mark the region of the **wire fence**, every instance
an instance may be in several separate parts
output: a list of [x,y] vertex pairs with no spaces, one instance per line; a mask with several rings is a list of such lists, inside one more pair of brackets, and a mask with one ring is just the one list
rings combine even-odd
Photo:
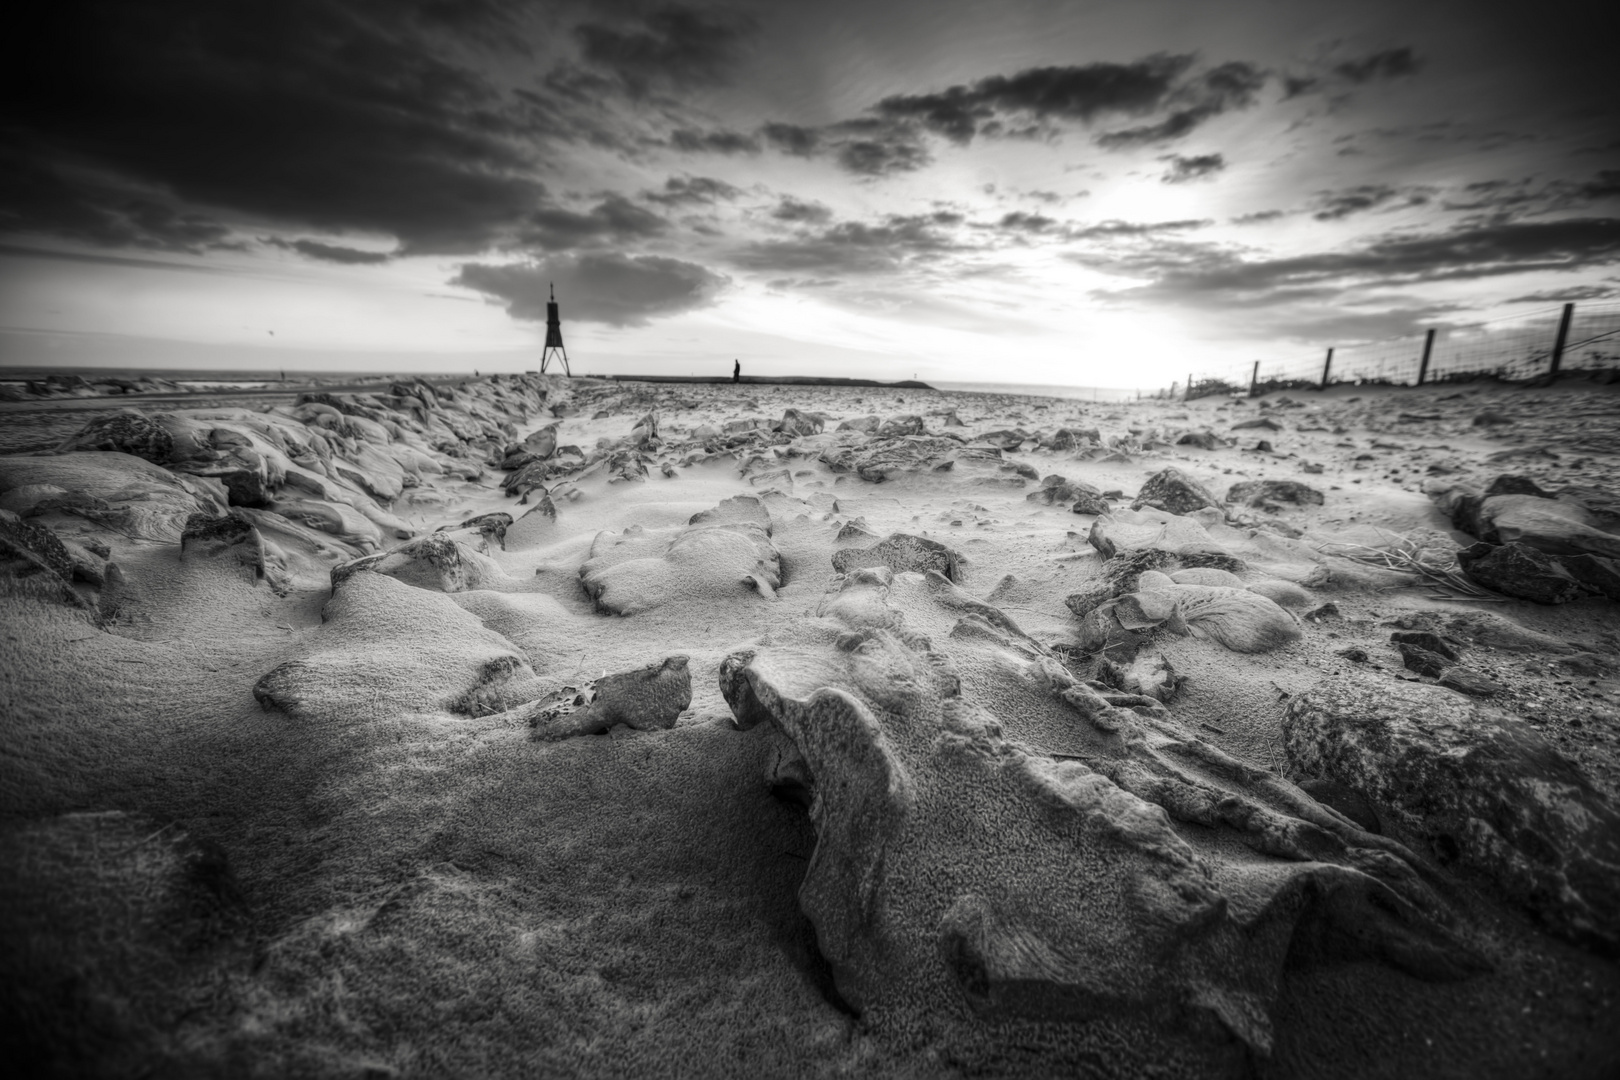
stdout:
[[1561,305],[1476,323],[1434,328],[1420,335],[1334,347],[1315,360],[1261,361],[1225,370],[1191,374],[1180,396],[1188,400],[1213,394],[1260,393],[1284,389],[1324,388],[1333,384],[1417,385],[1490,378],[1523,383],[1562,374],[1605,373],[1609,379],[1620,375],[1620,301]]

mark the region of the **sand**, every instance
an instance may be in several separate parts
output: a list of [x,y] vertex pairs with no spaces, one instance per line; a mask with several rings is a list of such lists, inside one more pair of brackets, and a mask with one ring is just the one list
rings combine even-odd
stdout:
[[[305,401],[109,402],[156,416],[68,441],[68,452],[0,456],[0,508],[16,515],[0,600],[0,838],[5,1054],[32,1075],[908,1075],[1613,1076],[1620,1068],[1620,980],[1604,833],[1620,786],[1620,612],[1591,588],[1565,604],[1470,598],[1367,563],[1369,550],[1422,550],[1443,561],[1473,542],[1441,508],[1447,488],[1515,474],[1580,503],[1605,538],[1619,529],[1620,398],[1610,386],[1346,388],[1245,399],[1115,404],[870,387],[671,385],[505,377]],[[1590,816],[1527,871],[1521,833],[1494,863],[1434,824],[1445,811],[1374,791],[1377,832],[1300,764],[1301,702],[1409,684],[1500,715],[1516,741],[1504,769],[1569,768],[1569,814]],[[1404,666],[1395,631],[1444,635],[1495,696],[1467,698]],[[1168,467],[1214,496],[1217,506],[1130,507]],[[1593,910],[1585,930],[1566,901],[1513,883],[1555,865]],[[1232,485],[1262,479],[1307,484],[1312,498],[1225,502]],[[1099,497],[1109,514],[1070,511]]]

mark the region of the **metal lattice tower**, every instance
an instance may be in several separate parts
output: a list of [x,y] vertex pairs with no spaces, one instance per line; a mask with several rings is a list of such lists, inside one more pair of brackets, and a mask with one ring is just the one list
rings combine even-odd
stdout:
[[540,364],[540,373],[545,375],[549,362],[555,357],[559,359],[564,369],[565,376],[571,377],[568,359],[561,332],[559,306],[555,300],[554,282],[551,286],[550,300],[547,305],[547,334]]

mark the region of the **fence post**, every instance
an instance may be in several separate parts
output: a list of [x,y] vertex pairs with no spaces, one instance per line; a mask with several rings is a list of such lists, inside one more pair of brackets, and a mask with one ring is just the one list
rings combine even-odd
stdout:
[[1425,341],[1418,374],[1417,385],[1422,386],[1426,380],[1436,333],[1435,329],[1431,328],[1426,333]]
[[1250,397],[1254,397],[1258,395],[1258,372],[1261,361],[1254,361],[1251,377]]
[[1328,389],[1331,366],[1334,353],[1334,347],[1328,347],[1321,377],[1321,390]]
[[1560,368],[1575,305],[1571,303],[1566,303],[1563,309],[1550,359],[1549,376],[1556,376]]
[[1184,401],[1188,401],[1192,400],[1191,392],[1193,384],[1193,376],[1190,372],[1188,378],[1186,385],[1186,389],[1184,397]]

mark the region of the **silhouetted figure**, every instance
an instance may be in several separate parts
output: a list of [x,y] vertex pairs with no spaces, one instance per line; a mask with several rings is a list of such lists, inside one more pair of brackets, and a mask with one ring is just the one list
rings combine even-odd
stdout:
[[740,383],[740,359],[736,359],[734,362],[733,383]]

